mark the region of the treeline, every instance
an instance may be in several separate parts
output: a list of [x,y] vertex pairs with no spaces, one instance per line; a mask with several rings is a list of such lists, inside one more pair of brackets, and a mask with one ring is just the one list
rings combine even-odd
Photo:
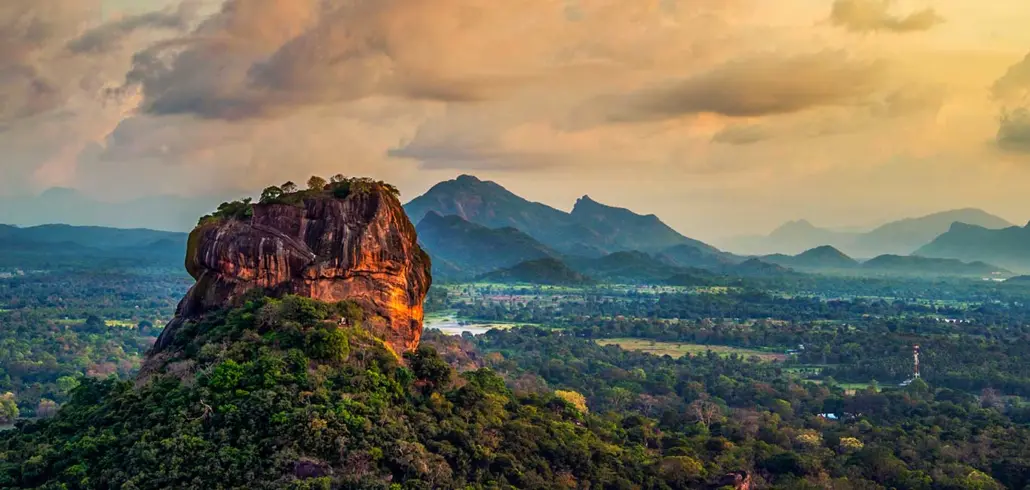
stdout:
[[823,320],[846,321],[861,321],[869,317],[901,319],[915,317],[931,317],[989,325],[1000,325],[1019,328],[1030,323],[1030,302],[1014,301],[1007,303],[981,303],[965,307],[926,304],[914,299],[909,301],[859,298],[826,300],[811,296],[785,296],[759,290],[730,290],[724,293],[666,293],[653,295],[629,294],[621,296],[591,294],[555,300],[556,304],[541,298],[523,303],[483,300],[455,305],[460,316],[491,321],[543,322],[575,324],[578,318],[616,317],[676,319],[699,321],[705,319],[771,319],[795,322]]
[[793,382],[775,364],[750,362],[738,356],[719,357],[713,354],[675,359],[625,351],[614,346],[604,347],[573,336],[529,327],[508,331],[496,331],[469,340],[485,353],[494,352],[502,357],[482,356],[509,379],[516,390],[571,390],[584,394],[591,410],[624,422],[636,418],[631,435],[666,454],[682,454],[699,460],[706,471],[717,472],[745,469],[778,488],[897,488],[901,489],[968,488],[1024,488],[1030,481],[1030,448],[1021,442],[1030,432],[1026,425],[1030,407],[1019,402],[1006,404],[999,398],[982,400],[963,391],[935,387],[918,380],[904,389],[862,390],[849,396],[841,386]]

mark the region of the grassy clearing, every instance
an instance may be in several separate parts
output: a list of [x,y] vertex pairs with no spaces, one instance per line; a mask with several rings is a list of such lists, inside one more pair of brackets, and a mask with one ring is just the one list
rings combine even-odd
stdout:
[[[853,395],[860,391],[867,389],[873,385],[870,383],[837,383],[836,386],[838,386],[844,390],[847,395]],[[807,379],[803,381],[819,384],[824,384],[824,381],[820,379]],[[880,391],[879,387],[876,391]]]
[[600,339],[596,341],[600,345],[617,345],[624,349],[648,353],[661,356],[666,355],[677,358],[687,355],[702,355],[710,351],[722,356],[727,356],[735,354],[747,357],[755,356],[764,361],[782,361],[787,358],[786,354],[765,352],[756,350],[724,346],[655,341],[646,339],[617,338],[615,339]]
[[838,385],[844,389],[846,394],[853,395],[859,391],[867,389],[872,385],[869,383],[839,383]]
[[119,320],[106,320],[105,323],[108,327],[135,328],[137,324],[131,321]]

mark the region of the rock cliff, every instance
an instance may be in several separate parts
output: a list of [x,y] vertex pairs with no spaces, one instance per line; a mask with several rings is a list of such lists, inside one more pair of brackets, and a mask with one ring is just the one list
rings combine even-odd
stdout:
[[396,197],[384,187],[374,186],[364,191],[336,199],[330,192],[307,194],[291,204],[254,204],[252,216],[241,218],[218,218],[205,221],[190,234],[185,266],[196,282],[179,305],[175,317],[163,331],[144,365],[144,374],[159,366],[162,351],[168,348],[183,325],[213,310],[232,304],[253,288],[262,288],[274,295],[297,294],[328,302],[351,300],[365,307],[366,326],[382,338],[399,354],[416,349],[422,334],[423,303],[431,282],[429,258],[417,244],[416,232]]

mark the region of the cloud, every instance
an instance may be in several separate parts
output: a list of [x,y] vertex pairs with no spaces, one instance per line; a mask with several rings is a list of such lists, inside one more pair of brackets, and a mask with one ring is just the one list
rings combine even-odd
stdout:
[[81,24],[87,20],[92,9],[98,5],[94,0],[4,0],[0,5],[0,127],[7,126],[18,120],[59,108],[66,96],[64,87],[69,81],[58,74],[59,68],[53,65],[56,48],[67,37],[75,35]]
[[857,104],[881,87],[882,64],[852,61],[842,52],[823,52],[790,57],[768,55],[732,61],[707,72],[683,81],[647,90],[613,101],[614,111],[608,115],[609,122],[628,122],[668,119],[690,114],[711,113],[732,117],[752,117],[794,113],[817,107]]
[[945,21],[934,9],[928,8],[906,15],[895,15],[890,13],[891,0],[835,0],[831,12],[830,21],[835,25],[854,32],[867,32],[884,31],[896,33],[904,33],[928,30]]
[[992,94],[1001,107],[1001,114],[996,140],[998,147],[1006,151],[1021,152],[1030,152],[1030,53],[1024,59],[1010,67],[1003,76],[992,85]]
[[[310,106],[348,102],[381,95],[449,102],[473,102],[494,98],[497,93],[518,84],[527,75],[505,72],[499,59],[468,59],[472,40],[480,34],[486,22],[495,20],[500,9],[475,0],[446,0],[439,2],[408,0],[325,2],[313,0],[227,0],[220,13],[203,23],[194,33],[139,52],[126,82],[141,84],[144,95],[143,111],[154,115],[191,114],[206,118],[235,119],[274,117]],[[546,6],[553,2],[523,2]]]
[[745,125],[730,125],[716,133],[712,138],[712,142],[733,145],[748,145],[760,142],[770,138],[770,135],[765,127],[755,124],[749,124]]
[[1006,113],[1002,115],[997,136],[997,143],[1000,148],[1004,150],[1016,152],[1025,152],[1030,153],[1030,109],[1023,107]]
[[1030,95],[1030,53],[1024,59],[1010,67],[1003,76],[994,83],[992,89],[993,94],[996,99],[1004,101],[1026,101]]
[[100,53],[108,51],[118,46],[125,37],[139,30],[152,29],[182,30],[187,28],[191,20],[197,13],[198,3],[191,1],[184,1],[176,8],[171,8],[161,11],[149,12],[127,17],[104,24],[89,30],[69,42],[67,46],[72,53]]
[[[681,7],[656,9],[644,3],[627,0],[585,3],[575,6],[577,16],[568,17],[569,0],[511,0],[503,4],[481,0],[360,0],[338,1],[294,0],[227,0],[222,10],[189,34],[140,52],[126,82],[143,86],[143,112],[155,115],[190,114],[205,118],[234,120],[277,117],[310,107],[345,103],[376,96],[457,104],[473,104],[509,97],[528,86],[555,83],[556,74],[577,66],[608,66],[626,73],[640,68],[663,69],[674,61],[679,68],[702,63],[737,41],[731,36],[716,37],[737,5],[751,0],[680,0]],[[599,36],[598,32],[617,32],[615,37]]]

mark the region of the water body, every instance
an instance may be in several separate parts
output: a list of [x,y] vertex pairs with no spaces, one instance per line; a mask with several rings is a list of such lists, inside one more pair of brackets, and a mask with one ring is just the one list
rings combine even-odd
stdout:
[[468,332],[473,335],[479,335],[495,328],[506,328],[509,326],[487,323],[481,323],[465,321],[459,321],[452,317],[438,318],[427,319],[424,324],[424,329],[436,329],[447,335],[460,336],[464,333]]

